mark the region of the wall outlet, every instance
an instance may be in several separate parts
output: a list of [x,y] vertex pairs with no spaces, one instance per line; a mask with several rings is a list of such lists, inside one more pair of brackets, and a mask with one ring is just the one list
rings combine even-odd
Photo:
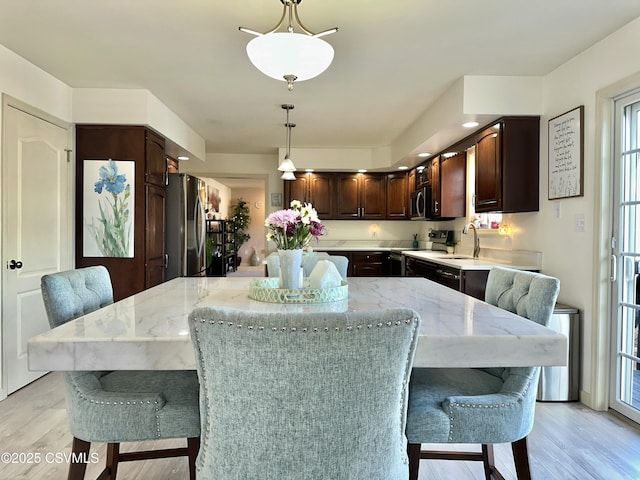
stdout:
[[583,214],[576,214],[575,217],[575,231],[578,232],[584,232],[585,230],[585,215]]

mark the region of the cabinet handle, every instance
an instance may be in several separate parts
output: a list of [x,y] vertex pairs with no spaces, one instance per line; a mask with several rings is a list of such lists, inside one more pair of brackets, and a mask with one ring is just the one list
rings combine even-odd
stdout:
[[436,272],[438,275],[449,278],[454,278],[452,279],[459,280],[460,278],[461,277],[457,274],[439,269],[437,269]]

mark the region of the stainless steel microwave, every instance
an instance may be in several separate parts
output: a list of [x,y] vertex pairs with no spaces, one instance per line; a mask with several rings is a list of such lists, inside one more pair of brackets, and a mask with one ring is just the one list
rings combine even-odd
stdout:
[[424,187],[411,193],[411,220],[424,220],[428,219],[430,215],[431,193],[431,187]]

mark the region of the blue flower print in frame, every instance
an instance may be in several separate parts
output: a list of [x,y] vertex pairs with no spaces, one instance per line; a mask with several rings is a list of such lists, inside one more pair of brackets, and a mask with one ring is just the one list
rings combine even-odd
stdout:
[[84,218],[83,225],[83,257],[111,257],[134,258],[134,193],[135,161],[117,161],[109,160],[86,160],[82,163],[84,168],[83,199]]

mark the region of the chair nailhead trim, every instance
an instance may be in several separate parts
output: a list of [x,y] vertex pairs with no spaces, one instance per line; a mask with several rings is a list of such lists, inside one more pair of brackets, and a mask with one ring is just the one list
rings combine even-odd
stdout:
[[[500,408],[514,405],[520,403],[519,399],[514,400],[514,401],[506,403],[502,403],[498,405],[483,405],[468,403],[452,403],[452,405],[463,408],[482,408],[487,409]],[[453,417],[450,416],[449,442],[455,443],[453,439],[454,423]],[[531,385],[531,380],[530,378],[524,389],[525,396]]]
[[152,401],[148,400],[144,401],[113,401],[113,402],[101,400],[95,400],[86,396],[86,395],[76,388],[75,384],[74,387],[76,392],[80,398],[91,403],[96,405],[107,406],[122,406],[126,405],[129,406],[148,405],[155,404],[155,410],[156,432],[157,438],[161,438],[160,422],[159,417],[159,413],[160,409],[158,406],[159,404],[157,400]]
[[[203,318],[199,320],[203,324],[208,323],[211,325],[226,325],[230,327],[235,326],[239,329],[245,328],[249,330],[253,330],[256,329],[263,332],[267,329],[263,326],[259,326],[257,327],[253,325],[245,326],[241,324],[234,324],[234,322],[225,322],[222,320],[217,321],[213,320],[207,320]],[[374,325],[380,328],[385,326],[389,327],[394,326],[402,326],[403,324],[409,324],[413,322],[413,319],[406,319],[404,322],[399,320],[394,322],[390,321],[383,323],[378,323]],[[284,326],[280,327],[272,326],[271,331],[276,332],[278,331],[285,332],[289,331],[294,333],[298,331],[298,328],[294,326],[290,327]],[[337,326],[332,329],[337,332],[343,330],[350,331],[354,330],[354,326],[348,325],[350,326],[342,327]],[[364,325],[361,324],[355,325],[355,329],[362,330],[365,326],[369,329],[373,328],[373,324]],[[316,333],[321,330],[317,327],[312,327],[310,331]],[[304,333],[309,333],[309,328],[305,327],[300,330]],[[330,331],[329,327],[323,327],[322,331],[326,332]]]

